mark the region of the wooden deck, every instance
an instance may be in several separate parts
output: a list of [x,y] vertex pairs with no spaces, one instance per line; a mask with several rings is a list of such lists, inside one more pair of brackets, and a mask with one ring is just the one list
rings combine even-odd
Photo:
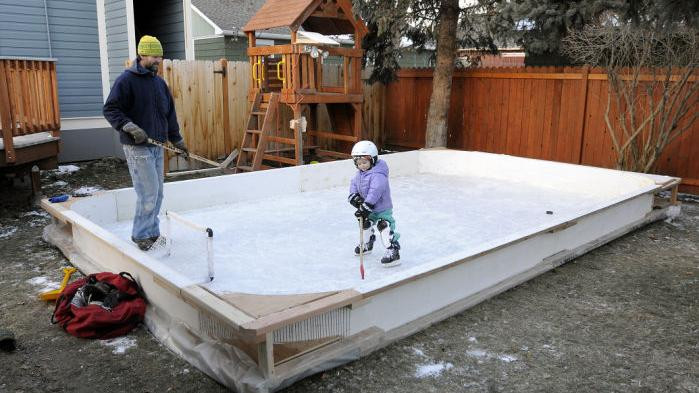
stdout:
[[42,169],[55,168],[60,147],[60,116],[58,100],[55,61],[51,59],[0,58],[0,129],[2,136],[0,147],[0,169],[18,172],[26,170],[29,165],[37,165]]

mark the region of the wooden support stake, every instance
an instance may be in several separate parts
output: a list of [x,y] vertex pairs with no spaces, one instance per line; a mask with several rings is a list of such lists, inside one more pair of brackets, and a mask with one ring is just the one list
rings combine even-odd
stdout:
[[258,344],[258,365],[266,379],[274,375],[274,365],[273,342],[273,337],[272,333],[267,333],[265,341]]
[[679,185],[675,185],[672,189],[671,191],[671,195],[670,202],[672,205],[679,205],[678,198],[678,191]]
[[40,172],[39,168],[37,165],[33,165],[31,169],[31,176],[32,192],[32,196],[36,196],[41,194]]

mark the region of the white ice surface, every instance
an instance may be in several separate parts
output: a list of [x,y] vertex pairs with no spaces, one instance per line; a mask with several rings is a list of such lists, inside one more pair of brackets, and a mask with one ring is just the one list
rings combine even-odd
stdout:
[[[218,293],[233,292],[264,294],[308,293],[357,288],[372,282],[387,282],[400,279],[417,266],[453,255],[482,251],[483,247],[543,225],[551,225],[606,202],[604,196],[594,193],[587,195],[541,188],[532,183],[494,180],[489,178],[427,174],[391,178],[394,212],[400,237],[402,265],[392,268],[382,268],[379,261],[385,249],[377,240],[373,253],[365,256],[366,279],[362,281],[359,274],[359,258],[352,253],[359,236],[358,224],[353,215],[354,210],[346,201],[348,187],[342,187],[301,193],[177,213],[195,223],[212,228],[214,232],[215,280],[207,286]],[[172,255],[157,259],[170,268],[195,281],[204,282],[207,276],[205,239],[203,234],[188,231],[176,225]],[[107,229],[126,241],[130,238],[131,220],[105,225]],[[165,231],[165,221],[161,214],[161,231]]]

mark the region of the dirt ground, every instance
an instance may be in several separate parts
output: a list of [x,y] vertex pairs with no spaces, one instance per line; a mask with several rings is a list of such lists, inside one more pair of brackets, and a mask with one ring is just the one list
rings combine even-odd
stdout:
[[[453,317],[348,365],[306,378],[287,388],[285,392],[674,392],[699,392],[699,197],[683,196],[682,214],[671,222],[661,221],[634,232]],[[49,322],[53,305],[39,301],[36,294],[61,282],[61,268],[69,264],[60,252],[40,239],[42,231],[50,216],[29,202],[29,184],[4,184],[0,180],[0,326],[15,333],[18,347],[14,352],[0,352],[0,392],[222,392],[226,389],[160,345],[143,327],[120,339],[104,341],[76,339]],[[114,159],[74,164],[78,167],[42,173],[43,192],[47,195],[88,191],[131,186],[124,162]]]

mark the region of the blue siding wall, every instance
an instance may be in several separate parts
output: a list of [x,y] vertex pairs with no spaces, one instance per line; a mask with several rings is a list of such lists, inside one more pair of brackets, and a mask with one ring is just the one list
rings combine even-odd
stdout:
[[182,59],[186,58],[185,45],[183,4],[182,0],[150,0],[152,1],[134,4],[136,35],[139,37],[143,35],[151,35],[156,37],[161,41],[164,51],[164,57],[170,59]]
[[180,0],[164,0],[162,10],[158,15],[158,19],[154,28],[156,36],[161,40],[164,46],[164,57],[171,59],[186,59],[185,48],[184,23],[183,2]]
[[110,84],[110,87],[115,80],[124,70],[126,60],[129,59],[127,19],[126,12],[126,5],[124,0],[105,0],[105,19],[108,51],[108,57]]
[[96,7],[96,2],[92,0],[47,0],[47,7],[53,56],[57,58],[57,75],[59,94],[59,103],[61,111],[61,117],[88,117],[101,115],[103,99],[102,93],[100,59]]
[[6,0],[0,0],[0,56],[39,57],[53,57],[57,59],[57,74],[60,110],[62,118],[101,116],[102,95],[96,5],[95,0],[46,0],[52,51],[49,51],[49,42],[46,32],[46,16],[43,0],[25,0],[21,2]]
[[49,51],[43,0],[25,0],[18,4],[17,0],[0,0],[0,56],[33,57],[49,57]]

